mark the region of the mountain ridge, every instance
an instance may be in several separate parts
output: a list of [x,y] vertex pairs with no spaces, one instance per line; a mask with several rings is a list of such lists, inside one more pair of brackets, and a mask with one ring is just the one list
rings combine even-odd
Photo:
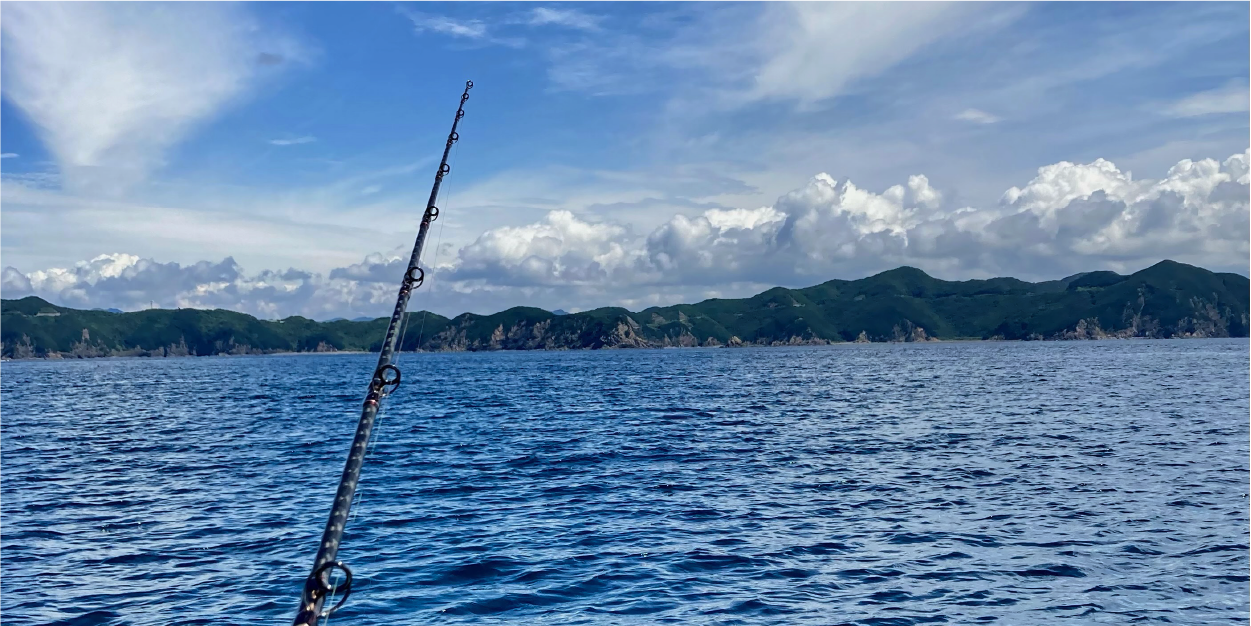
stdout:
[[[450,318],[421,310],[408,315],[417,332],[406,335],[402,350],[450,351],[688,347],[699,346],[801,345],[847,342],[973,339],[1033,340],[1147,337],[1244,337],[1248,332],[1249,278],[1166,260],[1127,276],[1107,271],[1084,272],[1057,280],[1032,283],[1009,277],[962,281],[939,280],[916,268],[904,266],[857,280],[831,280],[802,289],[775,287],[745,299],[717,299],[632,311],[614,306],[565,315],[519,305],[490,315],[466,313]],[[272,322],[229,310],[160,309],[123,313],[79,310],[53,305],[33,295],[1,302],[0,355],[11,358],[80,358],[102,356],[165,356],[291,352],[377,351],[388,319],[314,321],[297,315]]]

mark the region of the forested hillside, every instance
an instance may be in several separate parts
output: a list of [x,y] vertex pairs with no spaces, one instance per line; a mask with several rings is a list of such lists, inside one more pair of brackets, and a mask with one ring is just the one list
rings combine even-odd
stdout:
[[[451,319],[428,312],[413,312],[403,350],[595,349],[632,347],[782,345],[861,341],[921,341],[937,339],[1092,339],[1116,337],[1247,337],[1249,278],[1165,261],[1128,276],[1105,271],[1080,274],[1056,281],[1030,283],[1011,278],[954,282],[935,279],[915,268],[903,267],[855,281],[834,280],[804,289],[775,288],[746,299],[718,299],[633,312],[620,308],[605,308],[562,316],[538,308],[518,307],[490,315],[463,314]],[[318,322],[297,316],[271,322],[225,310],[153,310],[128,313],[74,310],[31,297],[3,301],[0,322],[4,356],[12,358],[242,354],[299,351],[378,350],[387,320]]]

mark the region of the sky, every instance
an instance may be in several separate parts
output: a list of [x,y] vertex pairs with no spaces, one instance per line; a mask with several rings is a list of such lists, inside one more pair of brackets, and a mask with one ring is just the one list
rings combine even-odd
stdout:
[[464,82],[475,81],[424,258],[428,279],[409,306],[445,314],[489,313],[520,305],[576,311],[605,306],[640,308],[854,279],[907,264],[949,281],[1005,276],[1044,281],[1094,269],[1131,273],[1166,258],[1247,275],[1251,232],[1249,189],[1248,3],[176,3],[2,3],[0,10],[0,290],[5,299],[34,295],[76,308],[222,307],[266,318],[382,316],[390,312]]

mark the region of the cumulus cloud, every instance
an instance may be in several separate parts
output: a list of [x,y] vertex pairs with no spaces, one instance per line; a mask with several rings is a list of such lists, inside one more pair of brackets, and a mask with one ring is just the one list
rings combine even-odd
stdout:
[[713,209],[696,216],[676,215],[649,234],[637,237],[615,224],[588,222],[568,212],[552,212],[543,223],[489,230],[461,252],[447,280],[474,280],[497,285],[562,285],[577,281],[647,289],[663,284],[708,287],[734,282],[767,286],[775,284],[800,285],[835,277],[853,278],[909,263],[951,278],[1012,275],[1028,279],[1045,279],[1093,269],[1132,271],[1167,257],[1221,270],[1246,270],[1248,252],[1248,152],[1223,160],[1180,161],[1162,179],[1137,180],[1104,159],[1084,164],[1064,162],[1040,168],[1032,181],[1006,191],[996,207],[952,206],[924,175],[910,176],[906,183],[875,192],[825,174],[817,175],[804,187],[784,195],[771,207],[729,210]]
[[[636,233],[626,226],[558,210],[535,223],[489,229],[440,264],[427,269],[426,307],[450,315],[467,309],[485,313],[520,304],[568,309],[612,305],[639,307],[715,297],[741,297],[774,285],[803,286],[834,278],[857,278],[907,263],[949,280],[1008,275],[1035,281],[1101,268],[1130,273],[1167,257],[1221,271],[1247,272],[1251,226],[1251,150],[1224,159],[1182,160],[1159,179],[1137,179],[1104,159],[1083,163],[1062,162],[1040,168],[1032,181],[1008,189],[994,207],[955,206],[921,174],[877,193],[823,173],[764,208],[711,209],[696,215],[675,215],[648,234]],[[324,275],[291,269],[247,275],[232,259],[183,266],[120,254],[103,255],[68,268],[23,272],[7,267],[2,276],[5,297],[35,294],[69,306],[139,308],[152,299],[166,306],[229,308],[268,317],[298,314],[316,318],[386,314],[408,256],[403,250],[373,255]]]
[[328,276],[332,279],[341,279],[354,281],[388,283],[398,283],[399,278],[402,277],[408,263],[408,257],[397,253],[388,255],[374,253],[367,256],[362,262],[331,270]]
[[159,166],[164,152],[243,93],[252,80],[275,69],[257,61],[259,55],[281,53],[280,58],[299,57],[295,43],[263,32],[235,5],[30,2],[5,4],[2,10],[4,96],[27,115],[58,162],[67,185],[116,192],[144,178],[151,169]]
[[585,222],[568,211],[551,211],[542,222],[518,227],[506,227],[489,230],[460,250],[454,277],[459,280],[476,280],[515,286],[602,283],[610,278],[609,269],[619,268],[628,264],[630,254],[622,244],[631,240],[627,228],[614,224]]
[[378,283],[347,280],[328,280],[318,274],[299,270],[263,271],[250,276],[230,257],[216,263],[205,261],[193,264],[162,263],[128,254],[105,254],[67,268],[53,268],[24,274],[9,266],[3,271],[2,284],[5,298],[37,295],[66,306],[85,308],[117,308],[130,311],[145,308],[152,302],[163,308],[224,308],[267,318],[285,317],[294,314],[323,318],[355,311],[374,311],[380,309],[389,295],[392,300],[395,295]]
[[21,296],[28,295],[34,292],[34,288],[29,278],[24,274],[12,267],[6,267],[0,274],[0,292],[10,295]]

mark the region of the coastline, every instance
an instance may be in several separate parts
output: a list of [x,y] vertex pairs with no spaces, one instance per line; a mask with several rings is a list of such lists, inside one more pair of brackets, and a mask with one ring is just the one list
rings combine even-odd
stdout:
[[[411,351],[482,351],[822,345],[849,343],[920,343],[934,341],[1012,341],[1247,336],[1250,325],[1247,278],[1164,260],[1129,276],[1105,272],[1078,274],[1059,281],[1031,283],[1008,278],[966,281],[942,281],[914,268],[902,267],[859,280],[835,280],[799,289],[777,287],[748,298],[711,300],[631,311],[615,306],[559,315],[537,308],[520,306],[487,315],[465,313],[452,318],[421,312],[424,332],[402,345]],[[323,353],[367,351],[378,346],[386,320],[320,322],[297,316],[271,321],[224,309],[158,309],[127,313],[87,311],[58,306],[32,295],[16,300],[2,300],[3,329],[0,355],[14,359],[43,359]]]
[[[1251,337],[1183,336],[1164,337],[1120,336],[1097,337],[1065,337],[1034,339],[972,338],[939,339],[930,337],[923,341],[854,341],[785,343],[777,342],[766,344],[745,343],[741,345],[699,346],[615,346],[591,348],[578,348],[492,349],[474,350],[462,349],[402,351],[395,354],[439,354],[468,353],[573,352],[671,350],[709,350],[757,348],[820,347],[887,345],[922,345],[976,343],[1005,343],[1009,344],[1095,342],[1112,341],[1162,341],[1218,339],[1238,339],[1249,341]],[[329,355],[376,355],[376,352],[354,350],[277,351],[246,353],[222,353],[207,355],[183,354],[159,356],[126,354],[85,356],[59,353],[51,356],[7,357],[0,358],[0,362],[71,361],[108,360],[112,359],[143,360],[261,357]]]

